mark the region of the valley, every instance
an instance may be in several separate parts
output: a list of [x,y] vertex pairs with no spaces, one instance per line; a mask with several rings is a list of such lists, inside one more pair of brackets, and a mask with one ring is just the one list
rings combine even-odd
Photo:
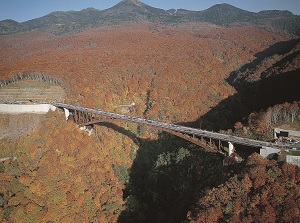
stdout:
[[[116,113],[125,105],[130,105],[126,115],[204,130],[270,142],[273,127],[288,126],[299,131],[300,116],[299,101],[300,65],[299,16],[286,12],[265,12],[255,13],[239,10],[228,5],[218,5],[205,11],[195,12],[181,10],[169,11],[154,8],[138,1],[126,0],[109,9],[103,10],[88,9],[77,12],[55,12],[37,19],[18,24],[7,21],[0,21],[0,47],[0,101],[25,101],[29,103],[48,100]],[[95,124],[92,135],[80,130],[74,122],[66,120],[62,110],[58,109],[43,115],[0,115],[0,158],[13,157],[0,162],[0,221],[5,222],[209,222],[270,222],[297,222],[299,218],[299,195],[300,169],[296,166],[263,158],[254,153],[240,163],[223,167],[223,154],[211,153],[176,136],[148,126],[135,123],[118,121]]]

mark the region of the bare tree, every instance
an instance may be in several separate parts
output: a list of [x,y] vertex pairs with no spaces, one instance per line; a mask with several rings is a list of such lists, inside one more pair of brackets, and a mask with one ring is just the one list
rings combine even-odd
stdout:
[[267,129],[270,129],[272,121],[272,110],[270,107],[265,114],[263,119],[264,119],[265,124]]
[[295,102],[289,107],[289,112],[291,116],[291,122],[294,123],[297,112],[298,114],[299,108],[298,104],[299,103]]
[[278,122],[281,110],[281,106],[279,105],[277,105],[273,107],[272,110],[272,121],[273,123],[277,123]]
[[289,122],[289,110],[290,104],[286,102],[283,104],[283,110],[282,108],[283,113],[282,111],[283,117],[283,119],[285,122]]

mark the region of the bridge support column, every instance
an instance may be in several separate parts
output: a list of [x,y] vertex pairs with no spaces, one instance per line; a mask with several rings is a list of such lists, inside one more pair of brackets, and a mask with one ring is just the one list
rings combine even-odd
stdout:
[[230,156],[234,151],[234,147],[233,143],[229,142],[228,141],[229,147],[228,152],[228,156]]
[[68,120],[70,113],[68,109],[64,108],[64,112],[65,114],[66,120]]

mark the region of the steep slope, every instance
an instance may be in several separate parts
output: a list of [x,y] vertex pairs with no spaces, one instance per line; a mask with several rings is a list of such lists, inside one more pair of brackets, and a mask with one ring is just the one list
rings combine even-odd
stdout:
[[212,189],[208,189],[203,197],[199,199],[197,204],[192,211],[188,213],[188,218],[190,222],[296,222],[300,222],[299,212],[300,202],[299,204],[300,176],[300,171],[299,167],[287,164],[279,165],[274,161],[269,161],[254,153],[248,160],[241,174],[237,175],[218,187]]
[[[34,216],[37,221],[75,222],[75,220],[85,222],[116,222],[118,217],[126,217],[128,213],[142,222],[160,219],[172,222],[185,218],[186,212],[194,200],[210,182],[217,186],[223,169],[220,164],[222,157],[201,152],[197,149],[189,152],[190,145],[167,134],[163,134],[154,129],[121,122],[116,125],[106,123],[96,127],[97,131],[91,137],[79,131],[75,124],[66,122],[63,113],[50,113],[43,118],[38,130],[19,139],[12,140],[8,138],[1,140],[0,158],[17,156],[17,160],[5,162],[0,168],[0,217],[5,216],[3,220],[19,222],[21,218],[30,221]],[[206,113],[220,102],[234,94],[236,90],[225,81],[231,72],[251,60],[255,60],[255,54],[264,51],[276,43],[287,39],[277,34],[252,27],[222,27],[196,23],[173,26],[138,23],[118,26],[88,29],[83,32],[57,36],[44,32],[29,32],[0,36],[0,78],[7,79],[17,74],[37,71],[61,81],[66,84],[67,102],[84,106],[102,109],[113,112],[118,105],[136,103],[135,109],[131,114],[137,116],[170,122],[191,122]],[[209,165],[214,174],[204,169],[202,164]]]
[[[148,104],[147,115],[162,119],[166,118],[170,121],[193,121],[206,112],[210,106],[214,106],[221,100],[233,94],[233,88],[224,81],[234,69],[249,60],[254,59],[253,52],[260,52],[262,48],[274,44],[273,37],[277,41],[284,40],[281,36],[250,27],[229,28],[211,27],[204,24],[192,24],[196,31],[188,31],[165,26],[133,24],[129,25],[87,30],[77,34],[58,36],[50,35],[46,33],[26,33],[17,35],[13,37],[1,36],[1,42],[0,69],[4,78],[18,73],[37,71],[53,76],[68,84],[69,93],[68,97],[70,101],[74,100],[83,105],[99,107],[110,110],[117,104],[134,102],[139,105],[138,116],[143,116],[144,110],[144,105]],[[197,104],[193,99],[197,94]],[[249,40],[247,36],[254,37]],[[174,109],[169,109],[170,105]]]
[[[129,145],[134,144],[130,138],[122,138],[121,133],[117,136],[111,134],[109,129],[102,129],[103,133],[90,137],[79,130],[73,122],[64,122],[64,114],[60,112],[56,112],[38,117],[12,117],[11,121],[15,128],[20,124],[31,121],[27,128],[34,127],[34,131],[28,132],[25,136],[13,139],[7,138],[0,140],[0,158],[7,157],[15,157],[15,159],[0,162],[0,222],[112,222],[116,222],[119,213],[124,203],[122,199],[122,184],[114,173],[112,164],[116,169],[120,166],[127,169],[129,165],[126,160],[130,160],[128,151],[121,152],[111,148],[117,148],[118,144]],[[101,137],[110,140],[110,144],[100,143]],[[28,119],[25,122],[21,119]]]
[[[236,93],[230,97],[222,101],[207,113],[199,118],[195,123],[203,122],[203,128],[218,130],[221,129],[232,129],[235,123],[246,121],[247,117],[253,112],[258,112],[263,109],[287,102],[291,103],[300,100],[298,86],[300,82],[300,78],[299,74],[300,68],[300,50],[299,52],[300,42],[299,38],[286,41],[279,42],[260,52],[255,54],[255,57],[247,63],[233,71],[227,79],[227,82],[236,89]],[[229,111],[236,111],[233,113]]]

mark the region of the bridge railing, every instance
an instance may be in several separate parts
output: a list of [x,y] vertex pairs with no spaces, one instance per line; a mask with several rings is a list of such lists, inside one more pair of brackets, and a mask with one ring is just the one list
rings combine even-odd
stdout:
[[268,142],[261,141],[229,135],[192,128],[179,125],[166,123],[158,121],[140,118],[138,117],[123,115],[115,113],[109,112],[104,111],[99,109],[94,109],[61,103],[50,103],[54,106],[71,110],[75,110],[79,111],[93,114],[107,117],[117,119],[148,125],[161,128],[170,129],[170,130],[187,134],[219,140],[229,142],[236,144],[249,146],[261,148],[261,147],[284,148],[290,148],[293,146],[287,145],[283,146]]

